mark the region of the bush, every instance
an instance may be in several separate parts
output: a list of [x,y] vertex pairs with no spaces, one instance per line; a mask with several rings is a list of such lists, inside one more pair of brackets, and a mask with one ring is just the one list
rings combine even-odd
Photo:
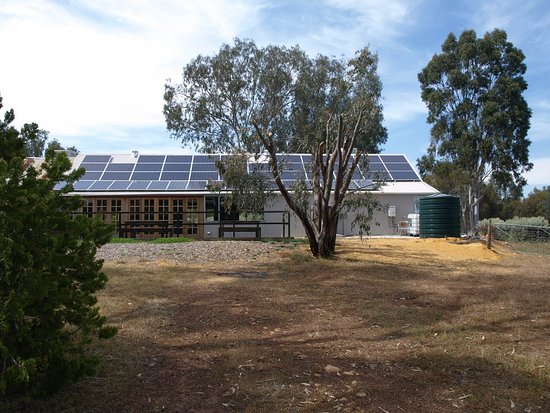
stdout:
[[480,234],[487,235],[488,229],[489,221],[500,230],[494,233],[495,238],[509,238],[518,241],[523,241],[546,240],[550,237],[549,233],[545,231],[541,231],[536,227],[549,227],[549,222],[543,217],[515,217],[512,219],[504,221],[498,218],[481,220],[478,225]]
[[[72,189],[72,183],[83,173],[79,170],[66,175],[72,165],[66,155],[48,151],[42,171],[31,167],[24,171],[21,153],[16,150],[0,152],[0,395],[19,393],[41,394],[51,392],[83,375],[92,374],[99,359],[87,354],[86,350],[93,337],[110,338],[117,330],[105,326],[106,319],[99,314],[95,293],[105,285],[107,278],[101,271],[102,262],[95,259],[96,249],[108,241],[112,228],[101,221],[81,216],[71,219],[71,212],[83,206],[80,198],[67,195]],[[17,131],[0,121],[0,146],[4,147],[7,139],[15,140]],[[54,186],[64,181],[66,185],[60,191],[54,191]]]

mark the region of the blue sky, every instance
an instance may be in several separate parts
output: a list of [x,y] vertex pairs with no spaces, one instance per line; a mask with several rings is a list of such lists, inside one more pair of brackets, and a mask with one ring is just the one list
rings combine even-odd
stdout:
[[311,55],[322,54],[348,57],[367,44],[379,55],[379,72],[383,85],[385,124],[390,135],[384,153],[405,153],[413,163],[429,145],[429,126],[425,122],[427,111],[421,100],[417,74],[440,48],[448,33],[460,34],[465,29],[475,29],[479,36],[496,28],[505,29],[510,41],[526,54],[528,90],[525,96],[533,112],[529,136],[531,140],[530,157],[535,166],[527,175],[529,190],[534,186],[550,185],[550,6],[546,1],[392,0],[261,1],[257,0],[131,0],[3,0],[0,6],[0,36],[3,40],[3,62],[0,66],[0,91],[6,108],[15,108],[18,125],[34,121],[65,145],[74,145],[84,152],[105,152],[128,153],[133,150],[149,153],[181,153],[189,151],[170,138],[164,127],[162,94],[166,79],[179,80],[183,66],[197,54],[212,54],[235,37],[254,39],[260,45],[274,44],[299,45]]

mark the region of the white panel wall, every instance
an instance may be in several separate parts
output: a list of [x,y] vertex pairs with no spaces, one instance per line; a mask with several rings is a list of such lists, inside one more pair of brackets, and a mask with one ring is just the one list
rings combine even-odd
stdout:
[[[371,227],[371,235],[392,235],[397,234],[397,226],[399,221],[406,220],[408,214],[415,212],[415,200],[420,197],[410,194],[376,194],[377,197],[383,206],[381,211],[376,211]],[[338,233],[342,235],[359,235],[359,230],[356,226],[352,228],[352,223],[355,217],[354,211],[341,215],[338,226]],[[302,225],[295,215],[291,213],[290,235],[294,237],[301,237],[305,235]],[[283,210],[288,209],[284,200],[281,196],[277,196],[266,210]],[[262,231],[262,236],[271,237],[278,237],[282,236],[281,228],[278,226],[268,228],[263,226]],[[396,216],[391,218],[388,215],[387,206],[396,206]]]
[[[371,235],[396,235],[399,221],[407,220],[407,215],[415,212],[415,201],[422,196],[410,194],[376,194],[376,196],[382,204],[382,211],[376,211],[371,227]],[[359,235],[359,230],[357,226],[352,228],[352,223],[355,217],[354,211],[341,215],[338,226],[338,233],[342,235]],[[262,232],[262,237],[277,237],[288,236],[288,224],[283,232],[283,225],[271,225],[261,224]],[[290,215],[290,236],[295,237],[304,237],[305,233],[299,220],[292,212]],[[265,209],[267,211],[288,211],[288,208],[282,196],[276,196]],[[205,238],[218,238],[218,233],[219,223],[206,225],[204,230]],[[264,221],[282,221],[282,213],[272,214],[266,212],[264,216]],[[396,210],[396,217],[388,217],[388,212],[387,210],[389,206],[395,206]],[[237,233],[236,237],[253,237],[255,233]],[[226,232],[226,238],[232,235]]]

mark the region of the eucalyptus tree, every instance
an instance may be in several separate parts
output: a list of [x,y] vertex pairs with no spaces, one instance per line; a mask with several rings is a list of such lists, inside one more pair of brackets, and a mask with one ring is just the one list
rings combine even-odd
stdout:
[[443,44],[441,53],[435,55],[418,76],[421,87],[421,95],[428,108],[428,121],[431,125],[431,141],[427,156],[435,158],[434,167],[440,162],[448,162],[466,175],[466,183],[462,195],[468,232],[473,233],[478,222],[478,208],[482,193],[482,183],[490,181],[502,190],[516,190],[527,184],[521,174],[533,167],[529,160],[529,149],[530,141],[527,136],[530,125],[531,112],[523,95],[528,86],[524,78],[526,70],[525,57],[521,50],[508,41],[506,33],[501,30],[495,30],[478,39],[474,30],[465,30],[458,39],[451,32]]
[[[366,47],[347,60],[331,58],[320,55],[311,59],[298,47],[269,46],[259,49],[253,41],[236,39],[233,45],[223,45],[215,56],[199,56],[186,65],[181,83],[168,82],[165,87],[164,116],[172,137],[205,152],[236,152],[268,157],[271,175],[288,205],[298,216],[305,228],[313,255],[327,257],[334,252],[339,213],[344,208],[361,208],[365,206],[369,212],[375,204],[372,197],[365,193],[360,196],[348,197],[356,188],[350,191],[350,183],[358,164],[364,161],[364,151],[377,152],[387,138],[386,129],[382,126],[381,83],[377,74],[377,56]],[[285,167],[282,154],[290,152],[312,153],[312,162],[307,173],[313,178],[308,181],[298,179],[292,188],[287,188],[281,177]],[[357,225],[362,229],[368,229],[368,220],[373,215],[359,212]]]

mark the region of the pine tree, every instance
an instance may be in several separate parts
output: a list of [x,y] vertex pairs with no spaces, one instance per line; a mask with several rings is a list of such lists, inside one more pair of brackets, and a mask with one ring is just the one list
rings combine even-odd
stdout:
[[10,123],[14,120],[13,110],[9,110],[0,123],[0,240],[0,395],[22,392],[34,394],[51,392],[83,375],[92,374],[99,359],[88,354],[86,348],[94,337],[111,337],[117,329],[105,325],[106,319],[99,314],[95,293],[106,285],[107,277],[101,272],[102,262],[94,257],[98,248],[109,240],[111,227],[100,220],[79,216],[73,218],[72,213],[82,207],[82,199],[68,195],[74,183],[84,171],[69,172],[71,164],[66,154],[48,150],[44,164],[38,170],[31,166],[25,169],[24,157],[28,142]]

